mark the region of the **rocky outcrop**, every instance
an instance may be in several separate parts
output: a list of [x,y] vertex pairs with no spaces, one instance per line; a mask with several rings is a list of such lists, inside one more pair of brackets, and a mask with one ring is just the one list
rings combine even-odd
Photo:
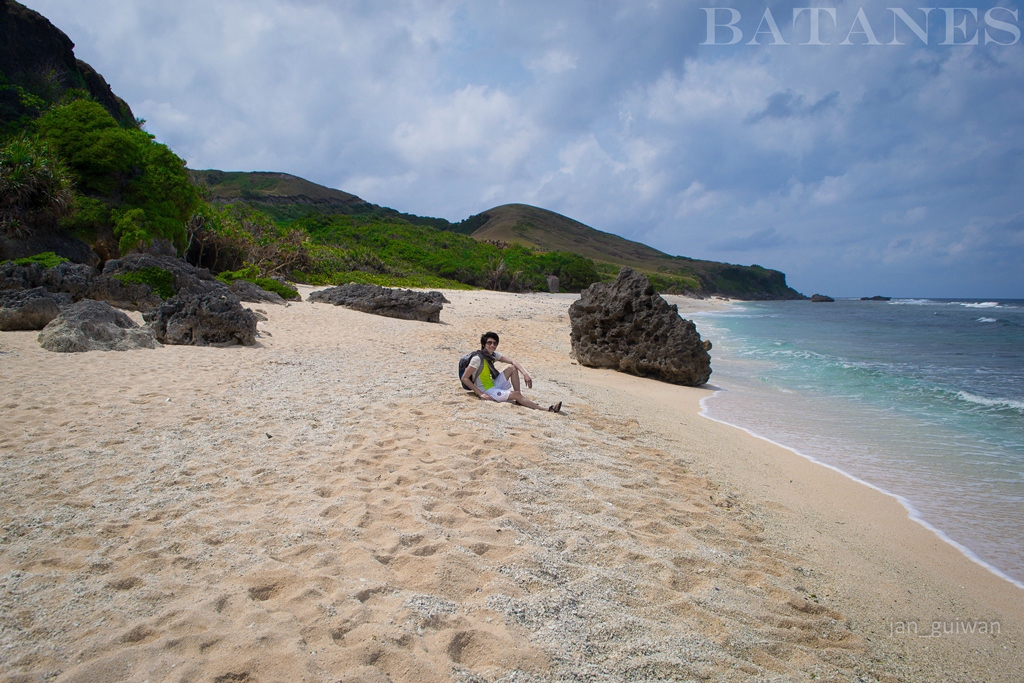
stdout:
[[20,265],[9,262],[0,264],[0,290],[26,290],[42,287],[54,294],[61,293],[66,294],[74,301],[89,299],[107,302],[116,307],[128,310],[147,310],[159,304],[162,300],[148,285],[140,283],[125,283],[113,277],[99,274],[91,266],[73,263],[63,263],[51,268],[46,268],[36,263]]
[[116,278],[104,275],[98,275],[91,282],[87,292],[86,298],[105,302],[120,309],[136,311],[147,311],[160,304],[163,299],[153,291],[149,285],[142,283],[123,282]]
[[139,326],[124,313],[103,302],[85,299],[67,307],[40,332],[38,339],[44,349],[57,352],[81,352],[97,350],[107,350],[122,351],[140,348],[157,348],[152,330]]
[[877,301],[886,302],[891,301],[891,297],[878,295],[868,297],[861,297],[860,300],[863,301]]
[[402,319],[429,322],[439,322],[439,316],[444,303],[450,303],[439,291],[421,292],[398,289],[391,289],[373,285],[359,284],[347,284],[315,292],[309,295],[308,300],[312,302],[327,303],[373,314]]
[[[21,290],[0,291],[0,330],[8,331],[19,330],[40,330],[60,314],[61,303],[71,304],[69,295],[55,295],[41,287],[31,289]],[[57,297],[64,297],[63,301]]]
[[251,345],[255,343],[257,318],[253,312],[242,307],[238,299],[228,291],[222,294],[210,292],[197,295],[183,294],[169,299],[143,316],[153,329],[157,340],[166,344],[203,346],[236,344]]
[[18,265],[12,262],[0,263],[0,290],[26,290],[42,287],[51,292],[63,292],[68,294],[76,301],[87,296],[91,282],[96,275],[95,269],[85,264],[63,263],[51,268],[46,268],[37,263]]
[[230,291],[242,301],[256,303],[268,303],[284,305],[286,302],[279,294],[266,290],[251,282],[244,280],[237,280],[230,285]]
[[571,342],[574,355],[581,364],[589,367],[608,368],[631,374],[683,385],[696,386],[706,383],[710,376],[710,341],[702,341],[693,322],[680,318],[677,306],[669,304],[656,293],[647,277],[627,267],[622,269],[614,283],[596,283],[583,291],[580,298],[570,306]]
[[830,302],[835,302],[835,299],[829,296],[820,294],[815,294],[811,297],[810,301],[815,303]]
[[113,259],[104,264],[103,275],[110,276],[122,275],[150,269],[157,269],[170,272],[173,276],[173,292],[175,296],[195,296],[211,293],[220,295],[229,293],[228,286],[212,276],[209,270],[193,266],[184,260],[172,256],[143,253],[128,254],[120,259]]

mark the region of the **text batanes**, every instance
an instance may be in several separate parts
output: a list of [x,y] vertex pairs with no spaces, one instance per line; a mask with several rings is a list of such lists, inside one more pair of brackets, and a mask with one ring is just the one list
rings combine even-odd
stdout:
[[854,16],[851,11],[840,15],[835,7],[793,7],[791,24],[794,34],[787,43],[770,8],[766,8],[756,24],[744,19],[740,11],[731,7],[701,8],[706,14],[706,40],[700,45],[736,45],[748,37],[746,45],[901,45],[916,43],[948,46],[988,44],[1007,46],[1019,43],[1022,34],[1018,25],[1018,9],[997,6],[983,11],[979,8],[949,7],[944,8],[924,7],[908,10],[901,8],[886,8],[886,13],[869,17],[861,6]]

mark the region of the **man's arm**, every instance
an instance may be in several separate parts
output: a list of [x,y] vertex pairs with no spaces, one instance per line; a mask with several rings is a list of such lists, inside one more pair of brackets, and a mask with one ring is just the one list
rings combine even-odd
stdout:
[[477,387],[473,381],[474,368],[470,365],[466,369],[461,379],[462,383],[467,389],[473,391],[481,400],[495,400],[490,396],[483,392]]
[[518,363],[508,355],[502,355],[498,362],[508,363],[518,370],[522,376],[527,388],[532,388],[532,378],[526,370]]

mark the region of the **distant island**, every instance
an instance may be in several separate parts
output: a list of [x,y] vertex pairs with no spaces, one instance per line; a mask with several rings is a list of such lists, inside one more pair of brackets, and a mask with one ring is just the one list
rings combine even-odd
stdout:
[[503,291],[544,291],[556,285],[561,291],[579,291],[595,282],[614,279],[623,265],[644,272],[658,291],[704,297],[713,295],[751,300],[807,298],[787,285],[784,273],[757,265],[744,266],[675,256],[594,228],[546,209],[517,203],[494,207],[459,222],[404,213],[289,174],[186,169],[183,161],[145,132],[128,104],[114,94],[102,76],[74,55],[72,41],[42,15],[11,0],[0,0],[0,184],[6,189],[0,208],[0,260],[30,257],[48,252],[73,261],[97,265],[135,251],[174,254],[230,280],[276,278],[311,284],[357,282],[410,287],[479,287]]

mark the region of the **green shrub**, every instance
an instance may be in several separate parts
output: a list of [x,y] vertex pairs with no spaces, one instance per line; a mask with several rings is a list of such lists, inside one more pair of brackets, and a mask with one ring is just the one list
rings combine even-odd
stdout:
[[155,142],[152,136],[134,127],[123,127],[99,104],[85,100],[78,100],[53,108],[37,120],[36,126],[41,138],[54,148],[67,165],[80,194],[104,204],[106,212],[93,205],[84,207],[89,214],[79,221],[73,216],[69,224],[81,223],[90,225],[93,232],[105,226],[113,230],[118,239],[121,252],[130,251],[157,238],[167,239],[179,249],[186,247],[186,223],[202,205],[198,190],[190,181],[183,161],[164,145]]
[[248,281],[267,291],[276,293],[284,299],[292,299],[299,298],[298,290],[273,278],[259,277],[259,269],[251,265],[237,271],[226,271],[218,274],[217,278],[229,285],[238,280]]
[[284,299],[294,299],[299,298],[298,290],[278,280],[271,278],[256,278],[253,282],[258,286],[267,291],[276,293]]
[[401,276],[385,275],[356,271],[348,272],[335,272],[328,275],[320,275],[304,276],[302,280],[313,285],[339,285],[351,283],[366,284],[372,284],[384,287],[433,289],[447,289],[470,290],[475,288],[463,283],[431,275],[419,275]]
[[24,266],[30,265],[34,263],[38,264],[45,268],[51,268],[69,261],[67,258],[58,256],[53,252],[44,252],[32,256],[16,259],[13,261],[15,265]]
[[116,210],[111,213],[114,234],[118,239],[118,247],[121,253],[124,254],[145,244],[150,235],[145,223],[146,215],[144,210],[140,208],[133,208],[124,210]]
[[175,295],[174,282],[174,274],[167,270],[156,267],[148,267],[133,271],[112,276],[125,284],[136,283],[149,285],[152,290],[164,300]]
[[73,209],[73,189],[71,175],[53,148],[37,139],[24,136],[11,140],[0,146],[0,229],[13,236],[29,233],[37,226],[46,227],[54,225]]

